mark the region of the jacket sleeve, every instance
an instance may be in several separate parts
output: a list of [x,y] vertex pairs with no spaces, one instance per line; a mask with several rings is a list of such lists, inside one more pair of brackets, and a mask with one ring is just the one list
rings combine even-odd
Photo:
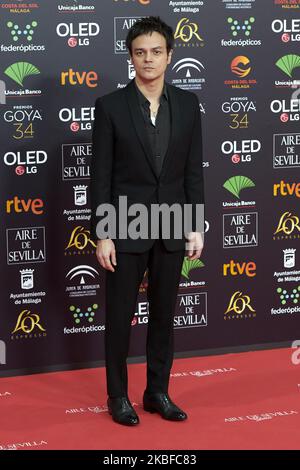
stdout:
[[[204,192],[203,169],[203,155],[202,134],[201,117],[198,100],[195,94],[194,96],[194,104],[193,108],[194,114],[194,121],[190,146],[189,152],[185,168],[184,184],[187,203],[192,205],[192,231],[203,231],[204,225]],[[203,206],[202,214],[202,221],[198,219],[197,222],[201,222],[196,225],[196,206],[198,204],[202,204]]]
[[104,108],[101,98],[97,98],[95,105],[95,117],[92,136],[92,150],[91,173],[90,189],[91,211],[91,238],[98,239],[96,232],[96,226],[100,219],[96,214],[97,207],[101,204],[111,202],[111,183],[114,148],[114,140],[112,123]]

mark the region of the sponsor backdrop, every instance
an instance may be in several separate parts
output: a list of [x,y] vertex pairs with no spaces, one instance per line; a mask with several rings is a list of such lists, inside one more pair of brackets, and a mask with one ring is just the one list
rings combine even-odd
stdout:
[[[103,343],[105,318],[104,295],[104,272],[95,259],[95,245],[89,233],[90,208],[88,187],[90,174],[91,138],[95,98],[125,86],[135,75],[125,47],[126,32],[138,18],[149,15],[159,15],[174,27],[176,48],[166,79],[174,85],[196,93],[202,113],[205,181],[206,185],[206,244],[201,259],[191,262],[184,260],[174,324],[177,352],[291,341],[299,328],[300,300],[300,219],[299,199],[300,135],[299,129],[300,107],[300,37],[299,0],[205,0],[199,1],[139,0],[53,0],[36,2],[1,2],[0,29],[0,114],[1,136],[0,146],[1,256],[0,328],[1,352],[1,373],[28,373],[54,367],[74,367],[91,364],[104,359]],[[146,294],[147,276],[145,272],[132,324],[131,357],[144,355],[148,307]]]

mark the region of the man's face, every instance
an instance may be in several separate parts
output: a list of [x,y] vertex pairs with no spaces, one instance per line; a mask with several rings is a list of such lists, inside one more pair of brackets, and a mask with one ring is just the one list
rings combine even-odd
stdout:
[[152,81],[161,77],[165,73],[167,66],[171,61],[172,51],[167,54],[166,40],[162,35],[154,31],[151,35],[142,35],[137,37],[132,43],[132,54],[131,59],[135,69],[137,77],[138,77],[145,81]]

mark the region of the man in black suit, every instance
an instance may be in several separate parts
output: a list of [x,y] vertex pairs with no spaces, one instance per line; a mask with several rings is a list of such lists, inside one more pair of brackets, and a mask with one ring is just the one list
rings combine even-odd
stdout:
[[[198,227],[195,208],[204,203],[202,168],[202,145],[200,111],[197,96],[165,83],[165,71],[171,60],[174,42],[172,29],[157,17],[149,17],[138,21],[130,30],[127,37],[127,45],[137,76],[126,88],[97,99],[95,107],[95,121],[93,131],[93,154],[91,172],[92,234],[97,240],[97,257],[102,267],[106,269],[106,320],[105,345],[108,400],[108,409],[114,421],[126,425],[135,425],[139,423],[139,419],[128,398],[127,365],[131,323],[134,313],[140,284],[148,267],[148,284],[149,318],[147,334],[147,385],[143,398],[143,404],[146,411],[159,413],[165,419],[182,422],[188,416],[172,402],[168,394],[169,377],[173,359],[173,318],[187,239],[188,243],[187,254],[191,260],[200,257],[203,245],[203,236]],[[132,220],[132,214],[122,222],[119,218],[121,209],[120,198],[126,196],[129,204],[142,203],[148,210],[156,204],[164,204],[170,208],[174,203],[182,207],[187,203],[192,208],[190,233],[178,235],[172,215],[169,220],[170,235],[165,236],[162,227],[165,217],[161,216],[157,229],[158,236],[151,235],[144,237],[119,235],[124,228],[128,229]],[[117,211],[118,227],[106,236],[103,230],[104,212],[98,207],[104,207],[110,203]],[[153,223],[150,214],[146,222]]]

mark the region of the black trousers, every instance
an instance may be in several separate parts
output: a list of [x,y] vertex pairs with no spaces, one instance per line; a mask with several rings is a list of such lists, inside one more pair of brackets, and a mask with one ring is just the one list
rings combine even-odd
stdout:
[[170,252],[166,250],[161,240],[156,240],[150,250],[142,253],[117,253],[117,265],[114,273],[107,271],[106,276],[106,319],[105,342],[107,388],[108,395],[112,398],[126,396],[128,391],[127,366],[127,359],[130,340],[131,322],[134,315],[139,288],[145,271],[148,266],[148,288],[147,293],[149,305],[149,315],[146,350],[147,360],[147,383],[146,390],[150,393],[163,392],[167,393],[168,389],[170,372],[173,360],[173,320],[181,271],[185,250]]

